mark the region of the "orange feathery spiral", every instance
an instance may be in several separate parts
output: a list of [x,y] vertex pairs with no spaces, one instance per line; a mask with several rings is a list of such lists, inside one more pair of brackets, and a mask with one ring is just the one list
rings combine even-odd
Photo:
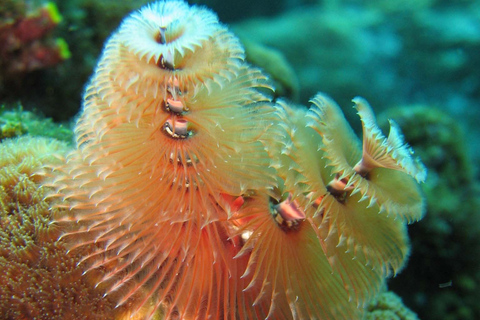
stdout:
[[[263,143],[274,139],[267,131],[275,120],[274,108],[268,98],[256,90],[261,87],[270,88],[267,79],[260,71],[245,64],[243,50],[236,38],[218,23],[217,17],[210,11],[178,1],[159,1],[131,14],[107,42],[102,56],[85,92],[83,109],[76,126],[76,148],[68,157],[66,165],[57,169],[58,173],[52,182],[56,189],[55,196],[63,198],[70,214],[55,218],[68,229],[63,236],[73,249],[93,244],[98,248],[82,259],[91,269],[101,267],[106,269],[105,277],[99,280],[99,285],[105,286],[107,293],[117,295],[119,304],[125,303],[138,291],[147,292],[145,304],[150,297],[169,314],[181,313],[196,319],[201,314],[231,313],[236,309],[235,292],[243,290],[230,277],[234,276],[237,262],[225,247],[229,240],[228,228],[213,222],[226,220],[230,214],[230,207],[225,199],[242,195],[249,190],[273,185],[276,179]],[[232,297],[222,303],[217,300],[225,296]]]

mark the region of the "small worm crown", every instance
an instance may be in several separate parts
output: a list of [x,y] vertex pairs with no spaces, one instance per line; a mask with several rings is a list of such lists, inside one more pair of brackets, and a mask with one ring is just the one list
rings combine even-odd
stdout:
[[405,224],[422,218],[425,207],[416,182],[425,180],[425,169],[419,160],[414,159],[397,126],[392,122],[390,134],[385,138],[377,125],[371,107],[361,98],[353,99],[363,124],[363,141],[359,140],[346,121],[339,107],[323,94],[316,95],[309,109],[293,106],[284,101],[273,102],[265,92],[272,89],[267,76],[244,61],[244,51],[237,38],[218,22],[216,15],[204,7],[190,6],[182,1],[157,1],[129,15],[107,42],[96,69],[85,91],[83,108],[75,128],[76,147],[49,181],[67,213],[55,216],[55,220],[64,230],[63,238],[72,251],[82,252],[83,258],[79,266],[86,272],[102,270],[96,285],[139,318],[151,318],[158,314],[168,319],[361,319],[365,306],[379,291],[384,278],[399,271],[408,257],[408,241]]

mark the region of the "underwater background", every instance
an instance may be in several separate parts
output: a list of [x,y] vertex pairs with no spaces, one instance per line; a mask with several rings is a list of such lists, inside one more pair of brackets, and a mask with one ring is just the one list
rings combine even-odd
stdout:
[[[427,200],[427,213],[424,219],[408,228],[413,249],[408,264],[400,274],[388,281],[389,289],[401,296],[405,304],[423,319],[480,319],[480,236],[480,197],[478,165],[480,161],[480,1],[404,0],[337,0],[237,1],[189,1],[207,6],[217,13],[220,20],[239,36],[245,46],[248,60],[266,71],[275,82],[277,95],[305,105],[319,89],[337,101],[354,127],[361,129],[350,100],[359,94],[370,102],[386,129],[390,117],[399,124],[407,140],[428,168],[427,182],[421,186]],[[150,1],[74,0],[64,1],[0,0],[0,139],[25,134],[53,136],[69,142],[72,138],[70,127],[80,107],[83,89],[97,61],[105,41],[126,14]]]

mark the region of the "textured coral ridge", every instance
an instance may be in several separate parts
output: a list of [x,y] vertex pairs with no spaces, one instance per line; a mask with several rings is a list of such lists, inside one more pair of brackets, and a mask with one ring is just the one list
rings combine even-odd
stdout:
[[115,304],[110,300],[102,298],[102,291],[94,289],[91,283],[81,276],[82,271],[75,268],[80,256],[67,256],[65,247],[61,241],[57,241],[60,231],[58,226],[51,224],[50,201],[44,199],[47,189],[40,185],[43,178],[38,172],[42,166],[59,162],[58,154],[63,154],[67,148],[62,143],[44,138],[34,138],[27,136],[16,139],[6,139],[0,143],[0,307],[0,319],[76,319],[89,317],[94,311],[96,315],[89,319],[105,319],[114,310]]
[[166,319],[354,319],[362,317],[366,303],[376,295],[384,278],[400,270],[409,252],[405,223],[420,219],[423,213],[423,202],[414,178],[420,181],[425,177],[423,165],[411,157],[411,152],[394,123],[388,137],[384,137],[377,126],[371,108],[361,98],[355,101],[364,129],[363,145],[353,133],[338,107],[324,96],[317,96],[311,109],[307,112],[284,103],[274,104],[258,89],[271,87],[261,72],[245,63],[243,51],[236,38],[218,23],[216,16],[208,10],[177,1],[160,1],[145,7],[129,16],[107,42],[97,68],[85,92],[83,109],[75,130],[77,147],[68,157],[67,164],[56,167],[54,177],[49,181],[68,213],[56,215],[55,220],[67,230],[62,237],[70,246],[72,252],[87,247],[96,247],[83,257],[81,264],[87,271],[103,270],[97,284],[120,306],[131,303],[132,312],[148,304]]

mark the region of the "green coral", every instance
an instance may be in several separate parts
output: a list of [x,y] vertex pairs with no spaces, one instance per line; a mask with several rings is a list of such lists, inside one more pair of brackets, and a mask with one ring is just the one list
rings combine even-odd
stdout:
[[26,127],[23,125],[21,121],[14,121],[6,119],[1,119],[0,117],[0,141],[4,139],[5,138],[11,138],[25,134],[27,131]]
[[394,293],[389,291],[379,293],[378,297],[367,306],[368,311],[365,320],[419,320],[416,314],[404,305],[401,298]]
[[69,124],[60,124],[54,123],[52,119],[43,117],[31,111],[24,111],[21,105],[16,108],[7,108],[3,105],[0,109],[0,141],[5,138],[11,138],[27,134],[34,136],[40,136],[53,138],[70,143],[72,140],[73,134]]

